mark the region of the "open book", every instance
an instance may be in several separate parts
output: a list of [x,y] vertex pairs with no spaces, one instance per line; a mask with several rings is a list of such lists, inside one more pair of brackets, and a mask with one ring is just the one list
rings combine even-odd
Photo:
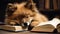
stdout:
[[52,20],[47,22],[43,22],[34,27],[31,31],[38,32],[53,32],[56,28],[59,33],[60,31],[60,27],[59,23],[60,25],[60,20],[57,18],[56,18],[52,19]]
[[18,32],[19,31],[23,31],[28,30],[21,27],[23,26],[17,26],[5,25],[0,25],[0,29],[11,31]]

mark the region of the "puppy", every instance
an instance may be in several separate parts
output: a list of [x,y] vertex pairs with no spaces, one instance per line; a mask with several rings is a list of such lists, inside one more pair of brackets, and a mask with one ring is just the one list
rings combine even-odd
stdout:
[[[32,27],[36,26],[37,25],[42,22],[48,21],[47,17],[42,14],[41,15],[35,7],[34,10],[29,9],[25,7],[26,3],[27,2],[23,2],[21,3],[16,3],[14,4],[10,3],[9,2],[7,11],[8,15],[7,13],[8,16],[6,22],[7,20],[6,24],[14,24],[12,25],[18,24],[24,26],[23,24],[26,23]],[[8,13],[8,11],[9,11],[9,12]]]

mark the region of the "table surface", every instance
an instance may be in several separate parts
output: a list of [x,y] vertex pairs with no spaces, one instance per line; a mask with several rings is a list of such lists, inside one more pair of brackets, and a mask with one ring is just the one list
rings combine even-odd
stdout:
[[32,32],[28,31],[18,32],[14,32],[2,30],[0,30],[0,34],[60,34],[60,33],[42,33]]
[[26,31],[20,32],[15,32],[3,30],[0,30],[0,34],[60,34],[60,33],[42,33],[40,32],[41,33],[35,32]]

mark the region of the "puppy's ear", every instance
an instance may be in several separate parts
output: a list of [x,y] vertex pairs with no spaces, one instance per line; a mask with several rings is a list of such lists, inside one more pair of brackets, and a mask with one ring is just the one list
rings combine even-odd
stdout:
[[26,2],[28,3],[24,6],[27,7],[25,8],[32,9],[32,4],[30,2]]

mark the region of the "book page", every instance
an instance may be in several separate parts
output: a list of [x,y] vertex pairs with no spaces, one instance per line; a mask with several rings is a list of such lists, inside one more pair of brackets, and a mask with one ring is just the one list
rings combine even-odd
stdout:
[[50,21],[44,22],[42,22],[35,27],[40,26],[50,24],[54,26],[56,29],[56,27],[60,22],[60,20],[58,18],[54,18]]

